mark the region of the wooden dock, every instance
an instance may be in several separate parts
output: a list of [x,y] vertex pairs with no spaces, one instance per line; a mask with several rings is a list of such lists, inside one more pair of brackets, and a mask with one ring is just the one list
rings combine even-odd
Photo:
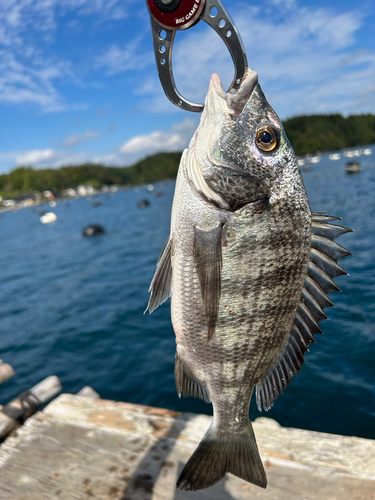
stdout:
[[375,441],[370,440],[281,427],[274,421],[266,418],[257,419],[253,425],[268,477],[268,488],[263,490],[230,475],[212,488],[193,493],[176,490],[175,483],[178,474],[210,424],[211,418],[205,415],[183,414],[168,410],[67,394],[62,394],[45,408],[26,421],[14,437],[10,437],[0,446],[0,500],[229,500],[261,499],[268,500],[375,500]]

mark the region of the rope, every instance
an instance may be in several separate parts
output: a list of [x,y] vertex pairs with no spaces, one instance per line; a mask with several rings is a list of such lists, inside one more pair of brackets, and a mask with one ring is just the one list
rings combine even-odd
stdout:
[[3,413],[15,421],[23,424],[27,417],[36,412],[37,410],[42,404],[38,397],[29,390],[23,392],[19,395],[18,399],[22,407],[17,407],[10,403],[3,407],[1,411]]

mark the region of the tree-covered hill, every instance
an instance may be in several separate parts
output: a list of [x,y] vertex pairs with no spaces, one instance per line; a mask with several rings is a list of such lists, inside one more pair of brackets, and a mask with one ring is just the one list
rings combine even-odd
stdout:
[[73,188],[79,185],[90,185],[95,188],[105,185],[119,185],[126,186],[154,182],[162,180],[175,178],[182,153],[158,153],[144,159],[129,167],[109,167],[97,164],[87,164],[72,166],[65,166],[58,169],[49,168],[43,169],[35,169],[30,166],[19,167],[7,174],[0,175],[0,195],[4,197],[16,197],[23,193],[41,192],[48,190],[58,192],[68,188]]
[[[95,188],[105,185],[120,185],[127,186],[175,178],[182,153],[158,153],[144,159],[129,167],[113,167],[95,164],[72,165],[59,168],[36,169],[31,166],[18,167],[9,173],[0,175],[0,194],[3,198],[16,197],[24,193],[34,193],[49,190],[58,192],[82,184],[91,185]],[[297,155],[302,155],[310,153],[331,151],[370,144],[375,144],[375,114],[354,115],[345,117],[339,114],[292,117],[284,121],[284,126],[289,139],[294,148]]]
[[297,155],[302,155],[311,153],[332,151],[375,143],[375,114],[370,114],[352,115],[345,117],[339,114],[324,115],[298,116],[284,121],[284,127],[288,137]]

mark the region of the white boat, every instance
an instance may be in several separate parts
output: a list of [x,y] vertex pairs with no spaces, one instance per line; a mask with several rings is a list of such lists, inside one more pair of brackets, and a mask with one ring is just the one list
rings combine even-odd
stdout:
[[47,213],[40,217],[40,221],[44,224],[51,223],[57,220],[57,217],[55,213],[51,212],[47,212]]
[[361,154],[361,150],[349,150],[351,151],[346,151],[344,152],[344,156],[348,158],[359,157]]
[[336,161],[341,159],[341,154],[339,153],[333,153],[329,154],[329,159],[333,161]]
[[370,148],[366,148],[361,151],[362,155],[370,155],[372,154],[372,150]]
[[313,156],[308,159],[308,163],[315,164],[320,162],[321,161],[321,157],[319,156]]
[[299,166],[302,166],[306,164],[306,160],[304,159],[298,159],[297,161]]

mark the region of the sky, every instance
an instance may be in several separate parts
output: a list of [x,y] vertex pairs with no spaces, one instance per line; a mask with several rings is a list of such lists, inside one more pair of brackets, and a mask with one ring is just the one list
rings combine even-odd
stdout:
[[[129,165],[150,154],[161,151],[179,151],[186,147],[198,123],[199,115],[178,109],[165,96],[160,84],[154,59],[149,16],[145,0],[0,0],[0,174],[21,165],[43,168],[86,162],[97,162],[117,166]],[[250,67],[258,72],[260,84],[270,103],[282,119],[301,114],[340,112],[345,115],[375,111],[375,2],[346,0],[268,0],[264,2],[249,0],[222,0],[242,35]],[[177,34],[173,52],[173,69],[178,90],[188,99],[203,103],[211,73],[218,73],[226,90],[232,80],[234,71],[230,56],[220,37],[202,21],[195,26]]]

